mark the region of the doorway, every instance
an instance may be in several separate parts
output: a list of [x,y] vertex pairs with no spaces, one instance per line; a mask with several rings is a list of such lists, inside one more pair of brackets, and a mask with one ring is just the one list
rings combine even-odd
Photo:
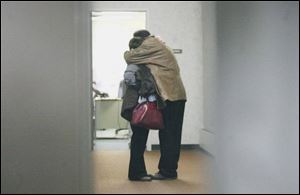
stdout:
[[102,11],[100,12],[92,12],[91,18],[92,22],[92,60],[93,94],[93,103],[94,107],[93,111],[94,131],[94,149],[129,149],[129,145],[131,132],[128,121],[124,120],[120,115],[122,102],[122,86],[123,74],[127,65],[123,57],[123,53],[128,49],[128,42],[132,37],[133,33],[137,30],[146,28],[146,11]]

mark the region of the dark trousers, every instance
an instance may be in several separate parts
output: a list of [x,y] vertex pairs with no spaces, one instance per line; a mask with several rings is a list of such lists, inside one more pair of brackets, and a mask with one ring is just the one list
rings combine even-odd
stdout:
[[146,148],[146,144],[149,132],[149,129],[131,125],[131,128],[133,132],[131,139],[130,150],[130,156],[129,169],[128,178],[131,179],[137,179],[143,176],[147,175],[147,173],[144,158],[144,152]]
[[[185,104],[185,100],[181,101],[166,101],[167,105],[163,110],[164,124],[165,128],[159,130],[159,134],[160,148],[161,155],[158,168],[160,173],[168,177],[177,177],[178,160],[179,162],[181,140],[182,132],[182,128],[184,113]],[[144,153],[149,132],[149,130],[145,128],[135,126],[131,126],[133,133],[131,140],[131,147],[129,169],[129,173],[128,175],[129,179],[134,179],[143,176],[147,174],[144,158]]]

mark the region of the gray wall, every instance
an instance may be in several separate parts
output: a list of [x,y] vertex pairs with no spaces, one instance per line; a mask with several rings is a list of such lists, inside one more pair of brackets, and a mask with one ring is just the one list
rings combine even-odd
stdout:
[[219,190],[226,193],[299,193],[299,2],[217,2],[217,55],[218,59],[217,74],[217,121],[216,125],[217,131],[217,153],[216,157],[217,167],[217,175]]
[[6,2],[1,2],[1,193],[84,193],[89,192],[89,163],[90,136],[88,115],[90,110],[89,103],[89,91],[87,79],[88,69],[83,67],[88,65],[80,46],[84,46],[85,39],[79,39],[83,32],[78,29],[81,24],[80,15],[80,3],[66,2]]

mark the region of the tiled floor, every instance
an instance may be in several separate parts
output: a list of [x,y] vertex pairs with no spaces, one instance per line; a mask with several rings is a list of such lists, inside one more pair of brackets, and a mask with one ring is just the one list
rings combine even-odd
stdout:
[[95,140],[94,141],[94,150],[129,150],[129,146],[130,140],[128,139],[97,139]]

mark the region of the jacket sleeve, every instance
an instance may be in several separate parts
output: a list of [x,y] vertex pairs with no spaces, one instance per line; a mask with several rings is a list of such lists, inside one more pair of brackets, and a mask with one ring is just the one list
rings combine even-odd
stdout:
[[141,46],[135,49],[133,49],[124,53],[124,58],[128,65],[129,64],[151,64],[152,61],[160,55],[161,49],[162,49],[160,45],[155,43],[156,42],[147,42],[145,41]]

